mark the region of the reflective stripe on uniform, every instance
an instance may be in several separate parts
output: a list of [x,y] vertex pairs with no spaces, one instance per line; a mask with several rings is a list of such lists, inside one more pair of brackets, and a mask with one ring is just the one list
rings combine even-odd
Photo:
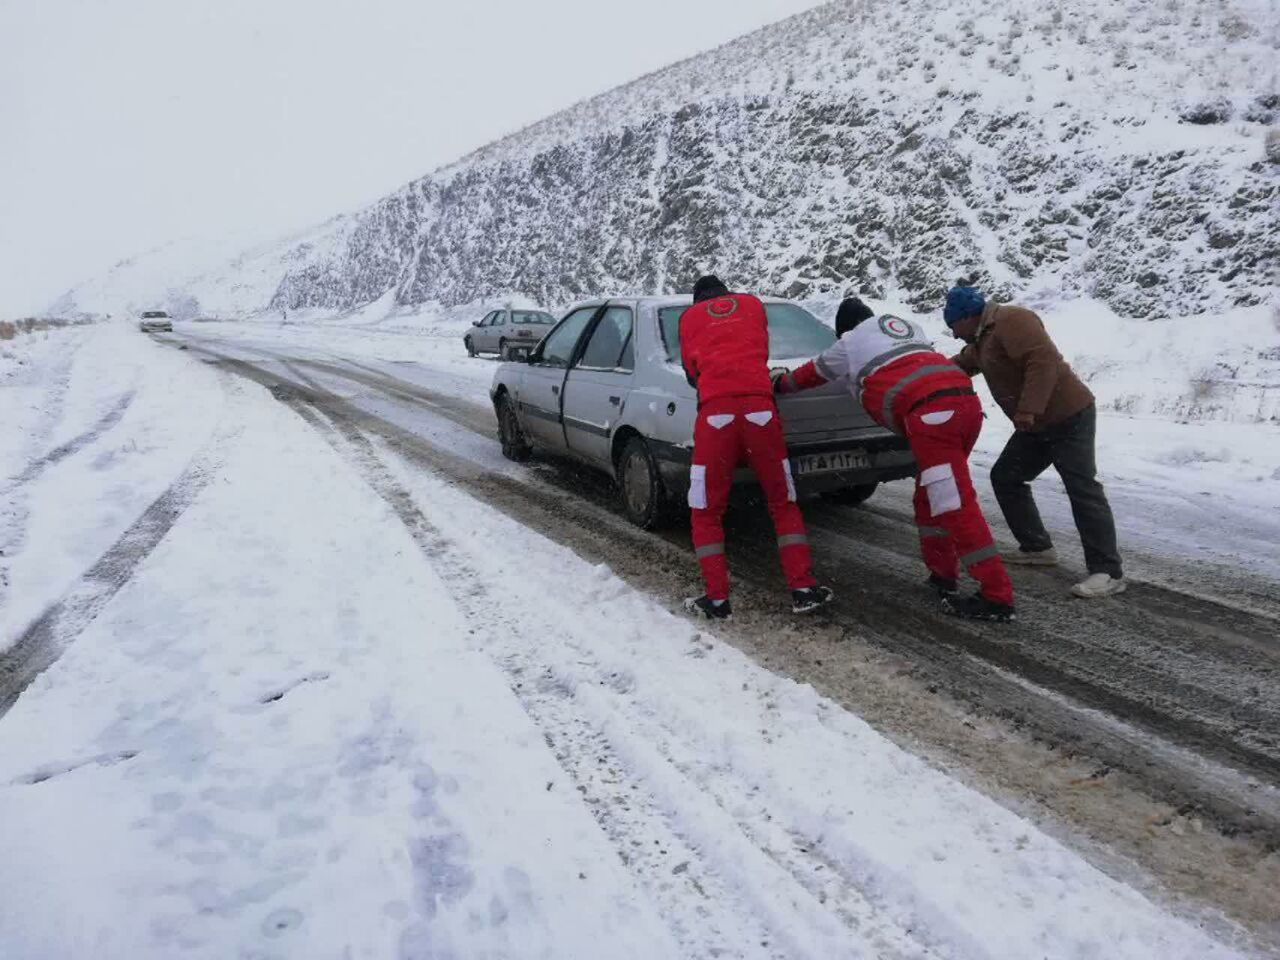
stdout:
[[934,526],[921,525],[918,529],[920,538],[946,537],[950,535],[945,528]]
[[998,547],[994,544],[988,546],[975,551],[960,558],[959,562],[966,568],[970,568],[982,562],[993,558],[999,556],[1000,552]]
[[854,382],[860,389],[865,380],[886,364],[907,355],[923,352],[933,352],[933,348],[927,344],[912,343],[898,346],[874,357],[859,370]]
[[907,386],[930,375],[955,372],[958,368],[953,364],[942,365],[938,364],[917,368],[889,389],[885,397],[882,410],[883,422],[887,424],[894,423],[893,409],[898,397]]
[[724,543],[718,543],[701,546],[695,549],[696,556],[699,560],[718,555],[724,554],[725,550]]
[[806,534],[790,534],[781,536],[777,538],[777,544],[780,549],[793,546],[808,545],[808,540]]
[[820,354],[814,361],[814,365],[818,372],[828,381],[832,381],[838,379],[838,374],[829,367],[825,361],[824,356]]

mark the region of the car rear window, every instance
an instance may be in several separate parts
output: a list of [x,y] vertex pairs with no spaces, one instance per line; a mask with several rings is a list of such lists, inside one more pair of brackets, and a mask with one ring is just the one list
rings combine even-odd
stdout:
[[553,325],[557,322],[550,314],[539,311],[512,311],[512,317],[513,323],[520,324],[530,324]]
[[[800,306],[788,303],[766,303],[768,320],[771,360],[807,359],[818,355],[834,343],[836,339],[834,331]],[[679,335],[679,321],[688,306],[659,308],[660,327],[669,359],[676,364],[681,362]]]

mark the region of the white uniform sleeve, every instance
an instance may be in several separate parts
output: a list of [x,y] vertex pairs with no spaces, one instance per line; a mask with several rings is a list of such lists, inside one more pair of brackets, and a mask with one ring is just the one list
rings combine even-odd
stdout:
[[850,371],[849,350],[845,340],[851,335],[847,332],[844,337],[840,339],[815,359],[815,367],[820,375],[829,381],[833,381],[848,378]]

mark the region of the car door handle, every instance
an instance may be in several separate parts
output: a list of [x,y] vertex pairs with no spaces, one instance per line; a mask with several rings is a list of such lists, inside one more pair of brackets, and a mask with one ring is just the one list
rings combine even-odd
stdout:
[[560,391],[560,386],[552,386],[552,391],[553,395],[559,395]]
[[620,396],[610,396],[609,399],[610,403],[616,406],[620,404],[621,400]]

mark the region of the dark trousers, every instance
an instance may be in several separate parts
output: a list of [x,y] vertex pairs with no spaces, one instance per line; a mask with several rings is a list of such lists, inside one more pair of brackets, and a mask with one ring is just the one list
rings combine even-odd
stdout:
[[1074,520],[1080,535],[1089,572],[1122,576],[1121,558],[1118,552],[1114,519],[1103,486],[1096,477],[1096,407],[1091,406],[1062,422],[1035,432],[1017,432],[1010,439],[991,471],[992,486],[1007,523],[1023,551],[1038,551],[1052,548],[1052,541],[1044,526],[1029,484],[1052,464],[1061,477],[1071,504]]

